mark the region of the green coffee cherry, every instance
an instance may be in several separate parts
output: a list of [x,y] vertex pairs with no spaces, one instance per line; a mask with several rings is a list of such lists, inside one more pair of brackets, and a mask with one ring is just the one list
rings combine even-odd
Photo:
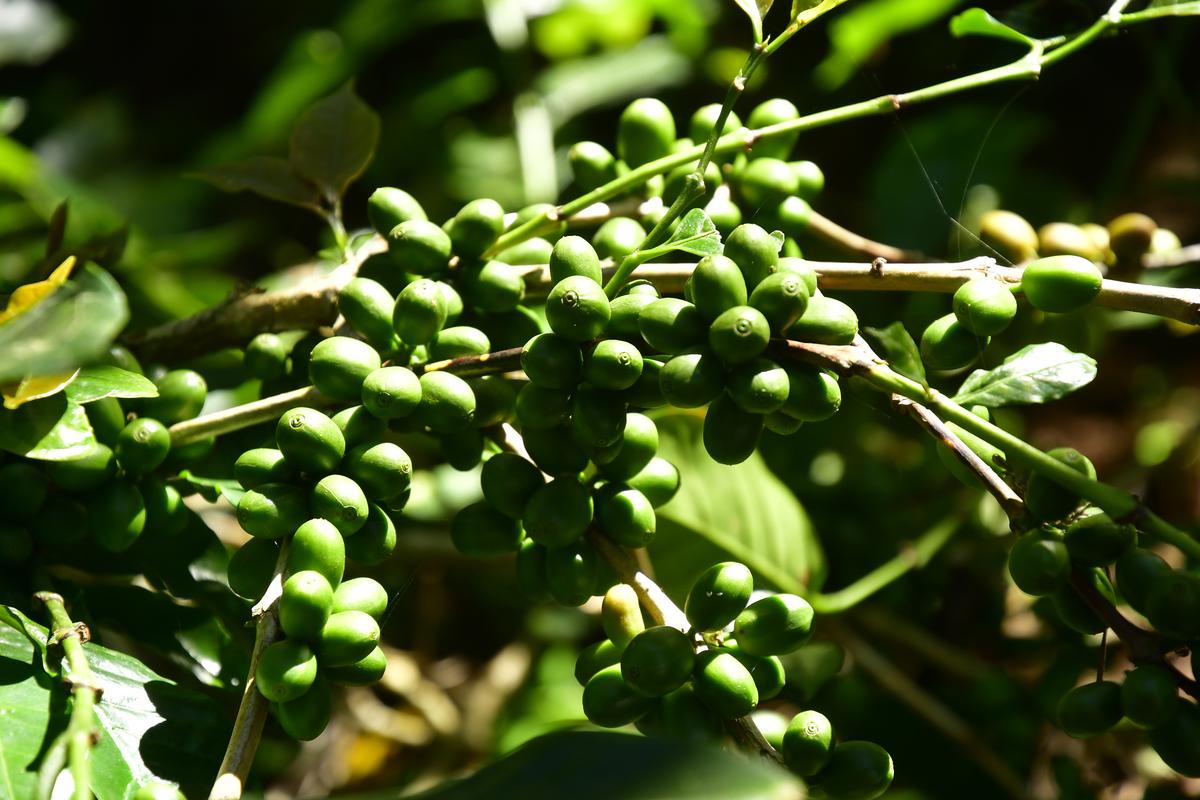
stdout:
[[639,318],[642,310],[657,300],[657,295],[637,293],[619,295],[610,302],[610,318],[606,331],[608,335],[625,339],[633,339],[640,336]]
[[389,599],[385,588],[377,581],[368,577],[361,577],[343,581],[332,595],[332,613],[354,610],[366,613],[377,621],[381,621],[387,608]]
[[286,373],[290,349],[280,337],[273,333],[263,333],[254,337],[245,347],[243,362],[246,369],[253,377],[265,380],[279,378]]
[[659,507],[668,502],[678,490],[680,483],[680,479],[678,471],[672,463],[663,458],[655,457],[637,475],[625,481],[626,485],[643,493],[655,508]]
[[643,365],[643,358],[640,351],[632,344],[618,339],[607,339],[598,343],[585,360],[583,371],[584,377],[588,382],[599,389],[618,390],[626,389],[634,385],[642,373]]
[[1036,257],[1039,243],[1037,233],[1025,219],[1011,211],[1001,210],[994,210],[984,213],[980,219],[979,239],[1003,258],[1014,263],[1020,263]]
[[637,221],[627,217],[614,217],[602,224],[593,236],[592,244],[601,259],[610,259],[619,263],[621,259],[638,249],[646,239],[646,231]]
[[256,448],[243,452],[234,463],[234,478],[246,489],[254,489],[266,483],[285,483],[295,479],[295,473],[280,450],[272,448]]
[[552,331],[562,337],[579,342],[594,339],[604,331],[611,315],[609,301],[600,285],[590,278],[583,276],[570,276],[555,284],[546,301],[546,318]]
[[1183,246],[1178,234],[1168,229],[1159,227],[1155,229],[1151,241],[1149,253],[1163,255],[1177,253]]
[[536,542],[550,548],[565,547],[578,540],[592,520],[594,507],[591,494],[579,481],[571,477],[560,477],[536,489],[527,502],[522,519],[526,534]]
[[1178,710],[1167,722],[1151,730],[1149,734],[1150,744],[1168,766],[1175,771],[1188,777],[1200,777],[1200,706],[1180,699],[1177,703]]
[[618,177],[616,157],[602,145],[589,141],[581,141],[573,144],[568,153],[568,158],[577,187],[584,192],[590,191],[613,180]]
[[517,394],[514,383],[500,376],[482,376],[468,379],[467,383],[476,399],[476,409],[472,424],[477,428],[485,428],[495,426],[511,419],[514,413]]
[[726,239],[724,246],[724,255],[735,262],[743,274],[747,290],[752,293],[760,282],[778,269],[781,242],[760,226],[752,223],[746,223],[734,229]]
[[141,416],[151,417],[168,426],[197,416],[201,411],[207,396],[207,384],[203,376],[193,370],[181,369],[168,372],[155,382],[159,393],[157,397],[142,400]]
[[745,305],[748,297],[745,279],[739,266],[731,259],[723,255],[713,255],[702,258],[696,266],[688,280],[688,284],[691,300],[703,318],[710,321],[717,318],[720,314],[736,306]]
[[554,333],[545,333],[530,339],[523,348],[521,355],[522,368],[532,383],[548,389],[571,390],[580,382],[583,372],[583,354],[577,342],[570,338]]
[[791,196],[786,198],[772,209],[767,209],[767,217],[789,238],[784,241],[784,257],[798,258],[802,255],[799,247],[793,239],[806,233],[810,227],[814,212],[808,202],[798,196]]
[[626,421],[626,410],[624,401],[619,394],[584,386],[578,389],[573,396],[572,407],[571,429],[578,443],[586,448],[603,448],[608,447],[620,441]]
[[1007,285],[995,279],[983,277],[971,280],[961,286],[953,295],[953,311],[960,325],[978,336],[991,336],[999,333],[1009,326],[1017,311],[1017,304],[1015,298]]
[[276,427],[276,444],[289,465],[298,470],[320,474],[328,473],[337,467],[345,452],[346,441],[339,427],[326,415],[314,409],[301,407],[288,410],[282,415]]
[[722,237],[726,237],[743,222],[743,216],[740,208],[730,197],[728,192],[718,192],[710,202],[703,208]]
[[1075,255],[1091,261],[1099,261],[1103,259],[1103,251],[1098,247],[1089,233],[1079,226],[1069,223],[1053,222],[1042,226],[1038,231],[1038,254],[1044,257],[1060,255]]
[[750,296],[749,304],[763,313],[773,333],[779,334],[798,320],[807,308],[809,300],[809,291],[803,278],[799,275],[785,271],[779,271],[769,275],[761,281]]
[[546,585],[552,598],[559,603],[566,606],[581,606],[593,595],[599,573],[599,560],[591,546],[582,540],[578,540],[566,546],[548,550],[545,557],[545,571]]
[[728,394],[722,394],[711,403],[706,414],[703,427],[703,441],[706,451],[713,460],[721,464],[732,465],[743,462],[752,455],[761,437],[763,425],[763,416],[743,411]]
[[368,499],[379,501],[387,500],[407,490],[411,484],[412,464],[410,457],[402,448],[390,442],[382,442],[374,445],[368,444],[360,445],[347,453],[343,465],[346,474],[357,484]]
[[273,702],[286,702],[300,697],[310,689],[317,677],[317,660],[308,646],[294,640],[285,640],[269,645],[261,654],[255,674],[257,688],[264,697]]
[[1057,712],[1060,727],[1069,735],[1075,738],[1089,738],[1108,731],[1120,721],[1123,715],[1120,686],[1113,681],[1099,681],[1076,687],[1065,694],[1058,703]]
[[805,710],[794,716],[788,725],[783,737],[781,754],[787,767],[793,772],[803,777],[813,777],[829,763],[835,744],[831,723],[824,715],[814,710]]
[[271,539],[277,539],[291,534],[309,518],[308,500],[304,489],[290,484],[269,483],[246,492],[239,501],[237,507],[237,518],[241,528],[251,535]]
[[308,641],[316,640],[330,615],[333,601],[333,591],[328,580],[317,571],[308,570],[293,573],[284,583],[279,603],[279,622],[287,637]]
[[466,381],[456,375],[446,372],[425,372],[420,376],[421,400],[416,412],[418,419],[436,433],[450,433],[472,424],[476,405],[474,394]]
[[110,447],[115,446],[117,437],[126,425],[126,416],[119,400],[113,396],[88,403],[83,407],[98,441]]
[[681,353],[701,343],[705,334],[705,321],[694,304],[675,298],[662,298],[646,306],[639,314],[639,330],[642,336],[650,346],[664,353],[673,354]]
[[353,664],[370,655],[379,643],[380,632],[376,620],[363,611],[351,610],[331,614],[322,629],[316,648],[317,656],[322,666],[335,667]]
[[[669,207],[674,203],[687,187],[689,178],[695,170],[696,164],[685,164],[672,169],[666,176],[662,197],[664,206]],[[717,188],[723,184],[723,177],[720,166],[711,160],[706,166],[703,177],[704,184],[702,193],[694,200],[694,205],[704,207],[715,195]]]
[[396,226],[387,233],[390,256],[398,267],[405,272],[423,275],[440,271],[446,267],[450,259],[452,248],[451,238],[439,225],[422,219],[409,219]]
[[412,346],[425,344],[433,339],[446,323],[448,319],[447,299],[444,291],[437,282],[427,279],[420,279],[405,286],[398,296],[393,310],[392,323],[395,332],[404,343]]
[[144,501],[137,486],[125,479],[117,479],[90,494],[85,503],[89,513],[89,526],[92,536],[102,548],[111,552],[120,552],[129,548],[144,530],[146,518]]
[[624,399],[631,408],[648,409],[660,407],[667,405],[667,401],[663,393],[661,383],[661,376],[664,364],[660,357],[644,357],[642,373],[632,386],[624,392]]
[[617,728],[634,722],[649,712],[655,700],[638,692],[628,685],[623,677],[620,665],[614,665],[602,669],[590,678],[584,688],[582,701],[584,713],[592,723],[602,727]]
[[409,220],[424,220],[428,218],[419,202],[409,193],[401,189],[389,187],[382,187],[375,190],[368,199],[368,218],[374,230],[382,235],[386,235],[398,225]]
[[[1088,634],[1098,634],[1106,629],[1107,625],[1071,585],[1066,585],[1055,592],[1052,597],[1054,607],[1063,624],[1079,633]],[[1116,604],[1116,596],[1112,586],[1104,572],[1091,568],[1083,573],[1083,578],[1092,584],[1093,588],[1112,603]]]
[[175,784],[155,781],[140,786],[132,800],[187,800]]
[[140,481],[139,490],[143,500],[146,512],[145,529],[156,536],[175,536],[186,528],[190,515],[178,490],[163,481],[150,478]]
[[816,298],[818,291],[818,277],[815,270],[800,257],[786,256],[779,258],[778,272],[791,274],[800,277],[806,288],[809,299]]
[[138,474],[151,471],[163,462],[170,450],[170,435],[164,425],[155,419],[143,417],[130,422],[119,435],[115,449],[117,459],[121,466],[127,473]]
[[455,322],[461,315],[464,309],[464,304],[461,296],[454,286],[444,281],[434,281],[436,287],[440,293],[444,302],[446,310],[446,325]]
[[860,741],[847,741],[839,744],[835,747],[826,766],[813,778],[827,797],[839,800],[874,800],[886,792],[894,777],[894,765],[888,752],[874,742]]
[[1009,573],[1017,587],[1027,594],[1038,596],[1051,594],[1064,586],[1070,575],[1071,568],[1069,552],[1061,537],[1046,529],[1039,529],[1025,534],[1015,542],[1010,551],[1008,562]]
[[1109,238],[1109,247],[1118,264],[1140,264],[1140,260],[1151,248],[1158,227],[1153,219],[1141,213],[1126,213],[1110,221],[1107,227]]
[[949,314],[939,318],[926,327],[921,337],[920,350],[923,360],[927,367],[936,370],[948,371],[963,368],[977,359],[989,341],[985,338],[980,339],[965,326],[960,323],[954,314]]
[[722,650],[708,650],[697,655],[693,675],[693,686],[698,697],[721,719],[737,719],[750,713],[759,702],[757,688],[752,676],[742,663],[730,652]]
[[321,341],[313,349],[309,363],[309,377],[316,389],[328,397],[339,400],[358,400],[365,378],[374,371],[380,370],[381,360],[378,352],[367,343],[346,337],[336,336]]
[[486,334],[478,328],[467,326],[455,326],[442,329],[427,346],[430,362],[482,355],[491,351],[491,344]]
[[343,475],[333,474],[324,477],[313,487],[311,498],[312,512],[316,517],[326,519],[333,523],[344,537],[354,533],[365,523],[368,513],[368,501],[363,491],[355,481]]
[[1029,264],[1022,273],[1021,290],[1032,306],[1042,311],[1060,313],[1074,311],[1087,305],[1100,293],[1104,277],[1093,263],[1077,256],[1052,256],[1039,259]]
[[450,433],[441,434],[437,437],[443,458],[448,465],[457,470],[462,471],[472,470],[481,463],[486,445],[486,441],[482,432],[476,428],[468,428]]
[[697,578],[688,595],[685,605],[685,612],[690,623],[700,632],[712,632],[724,629],[746,608],[753,590],[753,578],[749,568],[738,562],[723,562],[710,567]]
[[631,688],[648,696],[661,696],[682,686],[690,677],[696,660],[695,652],[691,641],[687,635],[674,627],[659,625],[645,630],[633,637],[621,654],[620,660],[622,677]]
[[736,306],[722,313],[710,326],[708,334],[708,343],[717,356],[728,364],[736,364],[749,361],[759,355],[765,349],[770,337],[770,326],[762,313],[751,306]]
[[798,432],[803,425],[803,421],[799,420],[787,415],[784,411],[778,411],[764,416],[763,421],[765,429],[781,436],[789,436]]
[[451,539],[457,550],[465,555],[476,558],[488,558],[517,552],[522,539],[522,530],[517,520],[500,513],[484,502],[478,502],[464,508],[456,514],[451,525]]
[[565,424],[543,429],[528,429],[523,432],[526,449],[530,457],[540,470],[554,476],[576,475],[584,470],[588,463],[588,456],[580,446],[575,442],[570,430]]
[[657,426],[650,418],[638,413],[626,414],[626,421],[619,450],[613,459],[599,468],[600,473],[610,480],[621,481],[630,479],[639,473],[651,462],[657,451],[659,439]]
[[1178,712],[1178,687],[1172,674],[1162,666],[1146,664],[1127,672],[1121,686],[1121,702],[1124,715],[1142,727],[1153,728],[1163,724]]
[[804,313],[787,331],[788,337],[804,341],[822,344],[839,345],[851,344],[858,332],[858,318],[852,308],[839,300],[822,295],[811,297]]
[[338,309],[353,329],[359,333],[377,350],[386,352],[393,348],[395,337],[392,321],[395,300],[383,285],[369,278],[355,277],[341,290],[338,297]]
[[633,638],[645,630],[645,626],[636,592],[630,584],[618,583],[609,589],[604,596],[601,613],[601,620],[604,631],[619,655]]
[[515,559],[515,569],[518,586],[523,596],[530,601],[539,602],[550,599],[546,581],[546,570],[545,565],[547,549],[527,537],[522,542]]
[[575,679],[581,686],[585,686],[591,678],[601,670],[620,663],[621,650],[612,641],[605,639],[583,649],[577,658],[574,673]]
[[384,562],[396,547],[396,532],[393,521],[379,505],[370,505],[367,519],[363,526],[350,538],[344,541],[345,555],[358,563],[368,566],[373,566]]
[[1146,613],[1146,600],[1151,588],[1164,579],[1171,571],[1170,565],[1156,553],[1147,549],[1133,548],[1117,559],[1115,567],[1116,581],[1122,595],[1132,608],[1144,614]]
[[376,368],[365,376],[361,383],[356,399],[360,396],[363,405],[371,414],[381,419],[394,419],[407,416],[417,409],[422,399],[421,381],[408,367],[390,366]]
[[345,541],[336,527],[326,519],[309,519],[295,529],[287,559],[288,574],[311,570],[321,573],[334,589],[340,584],[344,571],[346,550]]
[[[1041,521],[1054,521],[1066,517],[1076,509],[1080,501],[1079,496],[1047,477],[1035,473],[1030,476],[1026,486],[1025,506],[1033,518]],[[1089,479],[1096,479],[1096,472],[1092,462],[1076,450],[1069,448],[1057,448],[1047,452],[1047,454]]]
[[275,705],[273,710],[283,729],[290,737],[302,741],[309,741],[318,737],[328,725],[332,711],[332,700],[328,683],[319,676],[304,694],[295,699]]
[[41,510],[47,497],[49,480],[41,470],[26,462],[15,462],[0,466],[0,518],[16,520],[30,519]]
[[278,556],[278,545],[274,540],[253,538],[243,544],[230,558],[227,569],[229,586],[236,594],[248,600],[256,600],[262,596],[272,578]]
[[783,366],[788,376],[789,386],[786,400],[782,409],[784,413],[795,419],[807,422],[822,421],[831,417],[839,410],[842,399],[842,393],[836,376],[808,365],[788,363]]
[[347,686],[366,686],[378,682],[383,676],[386,670],[387,662],[386,653],[377,645],[370,653],[357,661],[350,664],[335,666],[322,665],[322,671],[332,682]]
[[1136,544],[1136,530],[1130,525],[1118,524],[1105,514],[1097,513],[1081,518],[1068,527],[1065,534],[1065,543],[1072,561],[1083,566],[1105,566],[1113,562]]
[[771,360],[763,358],[757,358],[751,361],[738,365],[730,372],[728,386],[729,395],[743,411],[756,414],[767,414],[784,408],[790,389],[790,380],[786,370]]
[[791,161],[788,165],[791,169],[798,183],[797,192],[800,198],[810,202],[815,200],[823,191],[825,184],[825,176],[819,165],[809,160]]
[[495,255],[495,260],[508,264],[517,265],[546,264],[550,259],[553,251],[553,244],[545,238],[534,237],[502,250]]
[[365,443],[373,443],[381,440],[386,436],[387,428],[385,421],[373,415],[363,405],[347,407],[333,416],[332,420],[335,425],[342,433],[346,448],[349,449]]
[[473,308],[486,313],[501,313],[516,308],[524,297],[525,284],[520,272],[504,262],[491,260],[479,266],[469,266],[462,269],[460,273],[466,297]]
[[787,654],[799,648],[811,638],[813,617],[813,609],[806,601],[796,595],[786,594],[775,594],[754,602],[738,615],[735,621],[734,634],[740,647],[749,654],[760,656]]
[[[747,124],[752,130],[794,120],[799,118],[799,111],[795,105],[783,98],[772,98],[758,105],[750,113]],[[756,141],[751,151],[751,159],[770,158],[787,159],[799,138],[799,132],[790,132]]]
[[601,528],[610,539],[626,547],[635,548],[645,547],[653,540],[656,530],[656,518],[654,510],[648,499],[640,491],[617,484],[607,484],[597,492],[595,503],[595,514]]
[[556,284],[569,276],[585,276],[600,285],[603,281],[600,259],[592,245],[584,238],[577,236],[565,236],[555,244],[549,259],[549,269],[552,283]]
[[746,668],[750,673],[754,681],[761,701],[771,699],[779,695],[786,683],[786,674],[784,666],[780,658],[776,656],[755,656],[747,653],[739,647],[735,641],[729,639],[722,648],[733,654]]
[[448,231],[454,252],[464,258],[476,258],[482,255],[496,240],[504,229],[504,210],[496,200],[484,198],[471,201],[458,211],[448,224]]
[[795,195],[799,189],[799,178],[786,162],[773,158],[757,158],[747,163],[737,175],[737,187],[742,198],[743,205],[752,210],[768,209],[782,203],[787,197]]
[[1157,630],[1168,637],[1190,640],[1200,637],[1200,577],[1185,572],[1171,572],[1149,589],[1146,598],[1146,616]]
[[[707,142],[716,126],[722,109],[721,103],[714,103],[699,108],[691,117],[688,132],[693,142],[697,144],[703,144]],[[737,114],[730,110],[721,131],[722,136],[736,131],[742,127],[742,123]]]
[[564,423],[569,414],[571,406],[571,393],[564,389],[552,389],[544,388],[533,383],[529,383],[521,389],[517,397],[515,408],[516,417],[525,431],[554,428]]
[[633,168],[663,157],[669,154],[676,136],[676,128],[670,109],[661,101],[655,98],[639,98],[628,105],[622,113],[618,122],[617,143],[617,152],[620,159]]
[[83,457],[72,460],[53,462],[50,468],[50,478],[56,485],[65,490],[75,492],[95,489],[107,483],[115,474],[117,465],[113,451],[105,445],[97,443]]

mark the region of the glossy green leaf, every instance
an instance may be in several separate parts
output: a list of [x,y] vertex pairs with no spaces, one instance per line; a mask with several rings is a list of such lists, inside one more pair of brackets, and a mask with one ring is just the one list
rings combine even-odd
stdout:
[[773,4],[773,0],[733,0],[747,15],[751,22],[756,42],[763,42],[763,19]]
[[361,175],[373,158],[380,134],[380,122],[377,113],[356,95],[350,82],[339,90],[313,104],[302,114],[293,131],[290,145],[289,160],[296,172],[318,186],[329,201],[339,199],[348,185]]
[[112,277],[102,269],[89,265],[75,272],[74,278],[24,312],[0,325],[0,383],[8,383],[29,376],[42,375],[68,371],[94,360],[104,353],[128,320],[128,309],[125,295]]
[[[209,698],[181,688],[129,656],[89,642],[84,648],[95,681],[104,691],[95,709],[99,740],[90,757],[94,792],[98,800],[127,800],[141,784],[153,781],[177,782],[188,796],[204,795],[216,772],[231,722]],[[41,670],[34,645],[25,634],[8,625],[0,625],[0,704],[4,721],[0,728],[0,786],[8,797],[35,797],[44,747],[50,744],[66,724],[70,712],[64,685]],[[35,633],[45,641],[47,629],[36,625]]]
[[109,397],[128,398],[156,397],[159,391],[153,382],[142,375],[116,367],[104,365],[83,368],[66,388],[66,395],[69,401],[81,405]]
[[999,21],[984,9],[980,8],[970,8],[956,15],[950,22],[950,31],[955,37],[978,36],[1008,40],[1024,44],[1031,47],[1035,44],[1035,40]]
[[0,606],[0,623],[7,625],[21,633],[32,643],[37,651],[42,662],[42,667],[49,675],[57,675],[58,665],[50,661],[42,627],[18,609],[12,606]]
[[885,360],[899,373],[928,387],[926,375],[918,346],[910,334],[901,322],[897,321],[883,328],[864,328],[865,332],[875,340]]
[[28,403],[15,410],[0,410],[0,449],[35,459],[57,461],[79,458],[95,445],[96,440],[83,406],[68,401],[64,392]]
[[711,219],[702,209],[691,209],[682,219],[670,239],[660,249],[678,250],[699,256],[720,254],[722,248],[720,235]]
[[491,800],[500,797],[518,797],[524,800],[556,800],[567,797],[577,800],[661,800],[668,797],[714,800],[801,800],[805,795],[803,784],[790,774],[759,759],[749,759],[737,753],[709,745],[680,740],[598,731],[554,733],[534,740],[505,757],[484,767],[469,777],[414,796],[423,800]]
[[715,562],[733,559],[747,564],[760,578],[781,591],[799,592],[825,572],[825,560],[809,519],[799,501],[768,468],[757,453],[739,466],[722,466],[709,457],[702,443],[702,420],[694,414],[672,413],[656,419],[660,433],[659,455],[674,463],[681,474],[681,486],[675,498],[658,510],[658,533],[650,546],[657,577],[672,595],[681,601],[697,575]]
[[192,173],[192,176],[205,181],[226,192],[249,191],[272,200],[302,207],[315,208],[319,207],[321,197],[319,187],[300,175],[289,161],[275,157],[258,156]]
[[1095,360],[1085,354],[1075,353],[1059,343],[1048,342],[1027,346],[1007,358],[1000,366],[990,370],[975,370],[965,380],[954,399],[958,403],[964,405],[978,404],[991,408],[1009,405],[1036,404],[1056,400],[1090,383],[1098,373]]

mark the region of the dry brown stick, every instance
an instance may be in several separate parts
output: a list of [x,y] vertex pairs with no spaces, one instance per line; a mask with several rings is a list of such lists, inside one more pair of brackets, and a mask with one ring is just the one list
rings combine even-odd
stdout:
[[852,253],[873,259],[880,258],[890,262],[911,262],[927,260],[926,256],[918,251],[904,249],[871,240],[845,228],[815,211],[810,211],[807,232]]

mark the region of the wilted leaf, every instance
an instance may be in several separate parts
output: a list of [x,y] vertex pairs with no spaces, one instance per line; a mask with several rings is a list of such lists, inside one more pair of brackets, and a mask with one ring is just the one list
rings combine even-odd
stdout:
[[918,382],[924,386],[928,385],[924,367],[917,344],[902,323],[897,321],[884,328],[864,328],[864,331],[876,340],[884,358],[897,372]]
[[1085,354],[1075,353],[1055,341],[1027,346],[1010,356],[998,367],[989,371],[975,370],[966,378],[954,400],[961,405],[979,404],[991,408],[1009,405],[1046,403],[1057,399],[1090,383],[1097,373],[1096,361]]
[[54,292],[66,282],[76,263],[75,257],[71,256],[64,260],[51,274],[47,279],[21,286],[14,290],[9,298],[6,308],[0,312],[0,326],[28,311]]
[[77,375],[79,370],[75,369],[62,373],[26,378],[15,384],[11,384],[0,388],[4,407],[11,410],[31,401],[51,396],[65,389]]
[[318,187],[298,174],[290,162],[281,158],[259,156],[193,173],[193,177],[207,181],[223,191],[232,192],[249,191],[272,200],[308,208],[320,208],[320,191]]
[[1001,39],[1018,42],[1032,47],[1035,43],[1033,39],[1001,22],[985,10],[981,8],[970,8],[956,15],[950,22],[950,31],[955,37],[978,36]]
[[325,197],[331,201],[341,197],[348,185],[361,175],[373,158],[380,134],[380,122],[377,113],[356,95],[350,82],[336,92],[316,102],[302,114],[292,133],[289,160],[296,172],[319,186]]
[[75,379],[66,387],[66,394],[70,401],[81,405],[109,397],[124,398],[134,398],[155,397],[159,394],[156,385],[145,376],[112,366],[103,365],[82,368]]
[[82,406],[69,402],[62,393],[26,404],[15,410],[0,410],[0,449],[33,459],[57,461],[77,459],[86,454],[96,443],[93,431]]

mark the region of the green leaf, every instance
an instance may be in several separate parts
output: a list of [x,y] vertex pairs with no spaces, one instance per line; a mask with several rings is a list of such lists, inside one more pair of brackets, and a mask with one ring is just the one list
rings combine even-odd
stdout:
[[333,201],[341,197],[348,185],[361,175],[373,158],[380,134],[380,122],[377,113],[355,94],[350,82],[336,92],[316,102],[302,114],[293,131],[290,146],[289,161],[296,172],[318,185],[328,200]]
[[884,328],[864,328],[865,332],[872,336],[877,342],[883,356],[897,372],[928,387],[927,379],[918,346],[903,324],[897,321]]
[[798,593],[824,573],[824,557],[807,515],[795,496],[766,466],[758,453],[738,466],[722,466],[709,457],[702,443],[702,420],[692,413],[670,413],[656,420],[660,433],[660,455],[675,464],[681,473],[681,488],[673,500],[658,510],[658,532],[650,548],[658,579],[671,594],[681,601],[697,576],[713,563],[731,559],[743,562],[765,581],[780,590]]
[[[95,709],[100,738],[90,757],[94,791],[98,800],[125,800],[138,786],[154,780],[178,783],[187,796],[204,796],[216,772],[231,721],[210,698],[181,688],[129,656],[89,642],[84,651],[96,682],[104,691]],[[62,683],[46,675],[38,665],[36,649],[28,636],[7,625],[0,625],[0,705],[5,717],[0,729],[0,794],[7,797],[34,797],[42,752],[65,726],[70,711]],[[43,643],[47,637],[46,628],[30,623]]]
[[192,173],[192,177],[203,180],[226,192],[249,191],[271,200],[312,209],[319,208],[321,196],[318,187],[298,174],[292,164],[282,158],[258,156]]
[[702,209],[695,208],[691,210],[684,216],[668,241],[663,245],[661,249],[678,250],[701,256],[720,254],[722,245],[720,235],[711,219]]
[[1060,398],[1088,384],[1095,378],[1097,372],[1096,361],[1085,354],[1075,353],[1055,341],[1028,346],[1008,357],[1001,366],[988,371],[975,370],[966,378],[954,400],[961,405],[979,404],[991,408],[1009,405],[1046,403]]
[[566,797],[576,800],[660,800],[667,797],[701,797],[707,800],[799,800],[805,796],[801,782],[783,770],[765,762],[707,744],[674,739],[639,736],[614,732],[578,731],[551,734],[538,738],[464,779],[443,784],[430,791],[412,796],[421,800],[491,800],[498,797],[519,797],[523,800],[556,800]]
[[58,665],[52,663],[48,656],[47,644],[42,627],[18,609],[12,606],[0,606],[0,622],[5,624],[20,632],[33,644],[41,659],[42,667],[48,675],[58,675]]
[[159,394],[154,383],[142,375],[116,367],[104,365],[83,368],[66,389],[66,395],[69,401],[81,405],[110,397],[121,398],[132,398],[155,397]]
[[950,22],[950,30],[953,36],[960,38],[968,36],[981,36],[1012,41],[1024,44],[1032,48],[1035,44],[1035,40],[999,21],[984,9],[980,8],[970,8],[953,17]]
[[15,410],[0,410],[0,449],[34,459],[55,461],[79,459],[97,443],[83,406],[68,401],[64,392],[53,396],[28,403]]
[[223,496],[235,507],[245,491],[236,480],[229,478],[208,478],[196,475],[189,470],[184,469],[176,477],[190,486],[205,499],[212,503]]
[[0,325],[0,383],[8,383],[27,377],[68,371],[96,359],[106,351],[129,318],[125,295],[112,277],[100,268],[89,265],[85,269],[77,271],[76,276],[27,310]]
[[754,33],[755,41],[760,43],[764,40],[762,31],[763,19],[773,4],[773,0],[733,0],[747,15],[750,19]]

